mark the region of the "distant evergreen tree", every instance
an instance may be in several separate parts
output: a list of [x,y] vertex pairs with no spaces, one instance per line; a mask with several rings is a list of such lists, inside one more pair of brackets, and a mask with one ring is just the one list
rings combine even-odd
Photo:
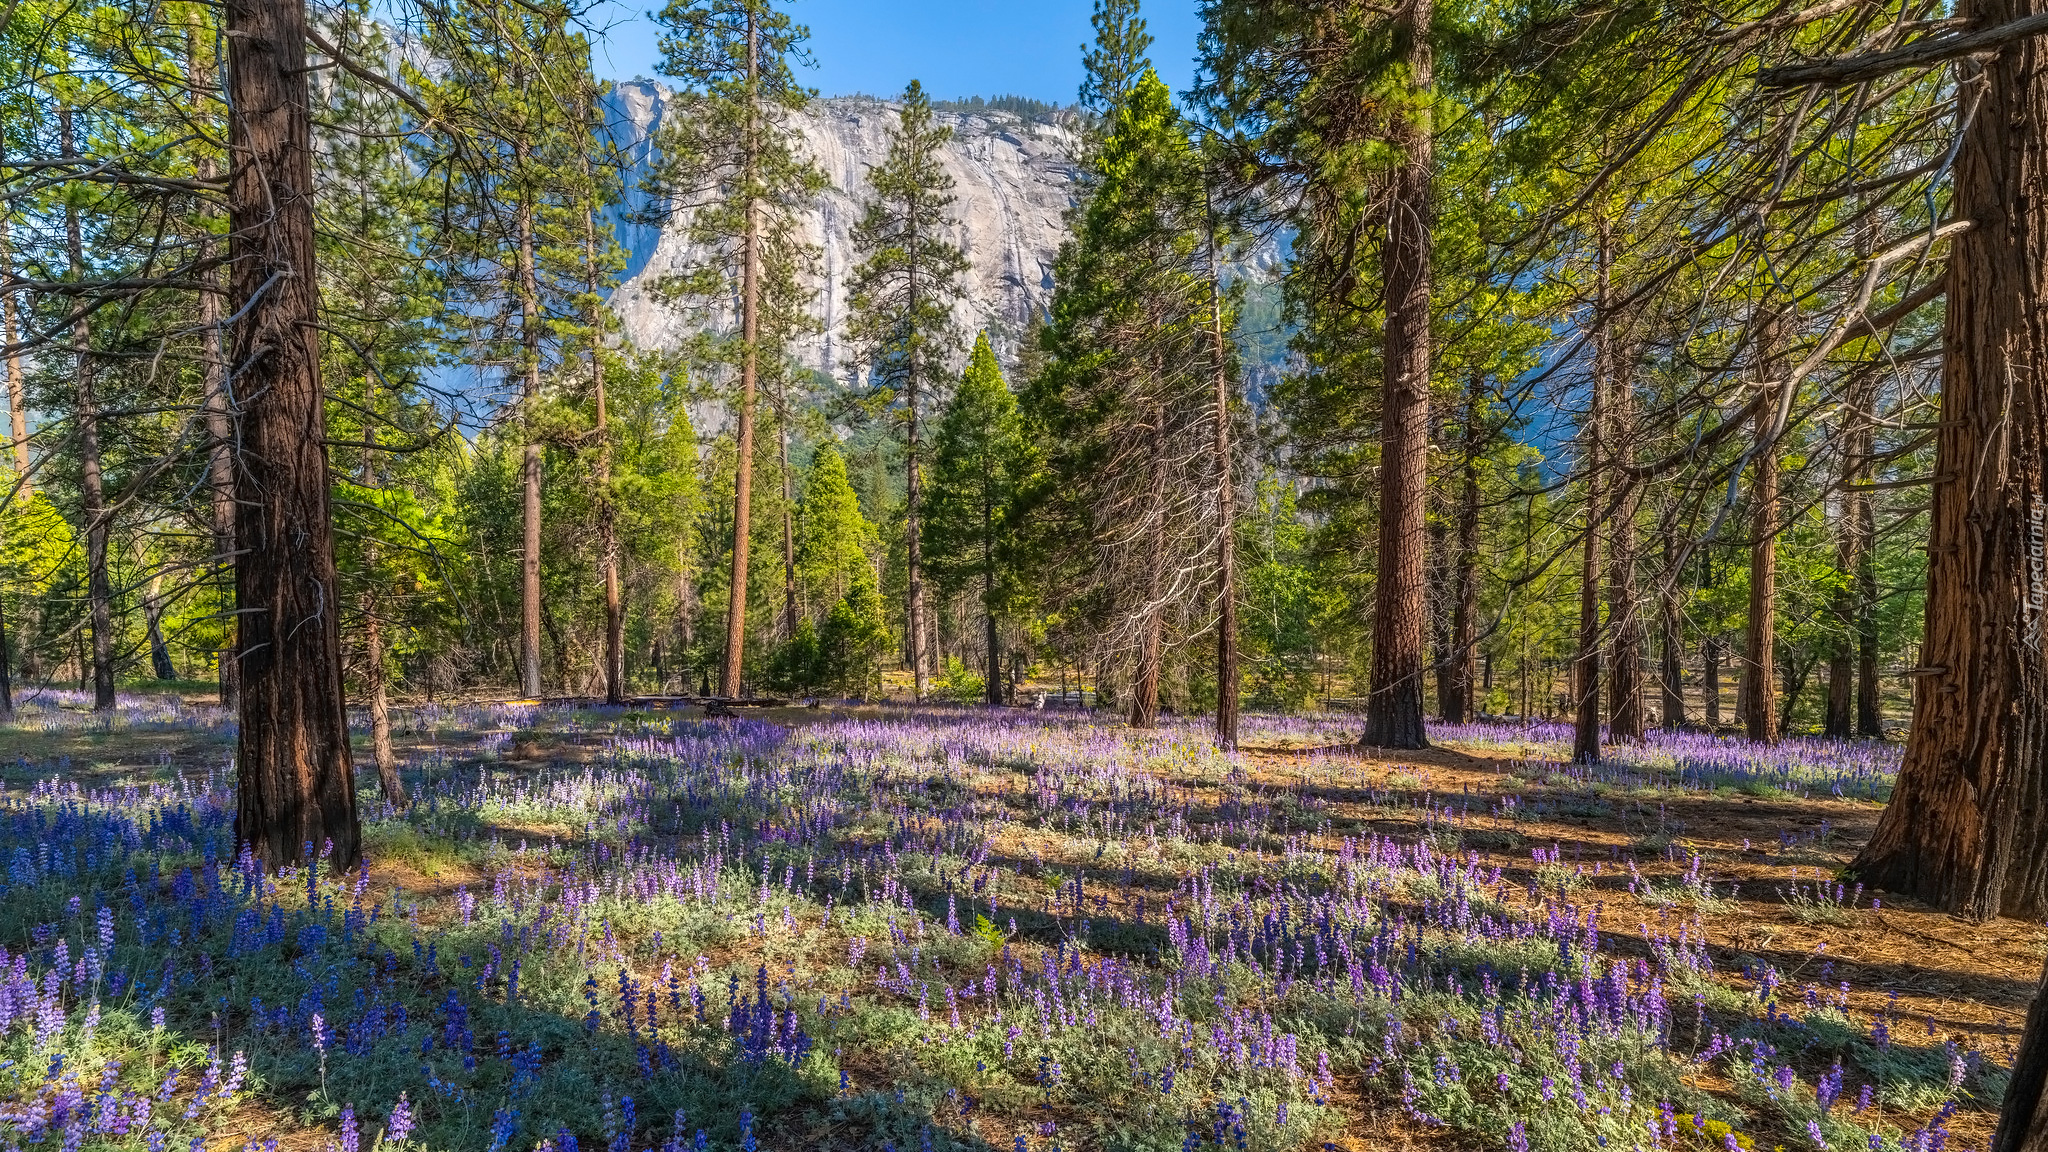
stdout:
[[951,128],[934,123],[931,102],[915,79],[906,89],[884,163],[869,170],[873,193],[852,236],[861,261],[851,277],[850,338],[865,351],[873,386],[891,393],[906,433],[906,636],[915,694],[924,697],[929,672],[920,532],[923,506],[921,423],[924,410],[935,401],[940,380],[949,373],[959,338],[952,311],[962,292],[960,278],[969,264],[963,251],[948,238],[953,181],[939,160],[940,151],[951,137]]
[[[839,602],[865,571],[872,580],[872,553],[880,549],[877,531],[862,513],[843,459],[835,445],[827,444],[817,450],[805,481],[799,515],[801,530],[797,553],[799,586],[807,602],[824,608]],[[804,620],[811,620],[818,613],[806,610]]]
[[977,592],[982,607],[987,658],[986,700],[992,707],[1003,702],[998,619],[1019,597],[1012,519],[1019,492],[1035,471],[1032,447],[1025,434],[1016,399],[1005,382],[985,332],[979,335],[964,375],[944,413],[935,439],[932,481],[926,523],[927,554],[934,579],[948,592]]

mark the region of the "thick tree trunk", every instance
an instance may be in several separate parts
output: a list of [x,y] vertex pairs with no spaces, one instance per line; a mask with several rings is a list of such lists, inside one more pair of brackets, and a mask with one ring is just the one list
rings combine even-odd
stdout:
[[[1773,383],[1755,417],[1759,440],[1754,465],[1756,470],[1752,493],[1752,531],[1748,612],[1740,702],[1747,738],[1769,744],[1780,738],[1775,697],[1776,672],[1774,660],[1775,626],[1776,540],[1779,529],[1779,457],[1776,443],[1769,439],[1776,416],[1779,383]],[[1782,314],[1767,319],[1761,336],[1762,374],[1770,381],[1781,381],[1784,376]]]
[[[1986,920],[2002,915],[2038,920],[2048,913],[2048,667],[2043,655],[2044,615],[2048,615],[2048,497],[2043,496],[2048,474],[2048,43],[2038,38],[2013,42],[1983,66],[1978,105],[1965,130],[1954,167],[1952,213],[1975,226],[1953,240],[1948,264],[1943,376],[1928,552],[1925,637],[1915,689],[1912,731],[1900,775],[1878,828],[1853,865],[1866,884],[1919,896],[1966,920]],[[2045,0],[1965,0],[1956,15],[1980,28],[2047,13]],[[2048,1142],[2036,1107],[2012,1142],[2015,1147]]]
[[[105,500],[95,366],[90,348],[91,338],[89,322],[81,317],[72,327],[75,356],[75,417],[79,432],[81,513],[86,539],[89,617],[92,639],[91,674],[95,711],[109,711],[116,705],[113,654],[112,592],[107,563],[111,524]],[[82,279],[85,274],[81,229],[76,206],[66,200],[64,217],[71,278]],[[59,109],[62,155],[76,157],[73,112],[69,107]]]
[[1387,308],[1380,444],[1380,519],[1368,705],[1362,744],[1374,747],[1417,749],[1428,746],[1423,707],[1426,535],[1425,514],[1431,374],[1433,122],[1427,104],[1433,85],[1433,58],[1429,35],[1433,0],[1409,0],[1400,21],[1400,34],[1406,36],[1415,105],[1395,129],[1405,155],[1394,175],[1383,271]]
[[352,868],[359,860],[360,832],[342,683],[323,394],[320,380],[310,124],[304,44],[305,11],[301,0],[230,0],[226,5],[232,169],[229,192],[230,299],[237,313],[232,348],[240,405],[236,479],[237,597],[241,683],[236,836],[272,869],[332,848],[330,862],[338,871]]
[[2044,968],[2042,983],[2030,1007],[2017,1052],[2012,1062],[1999,1122],[1987,1152],[2048,1152],[2048,968]]

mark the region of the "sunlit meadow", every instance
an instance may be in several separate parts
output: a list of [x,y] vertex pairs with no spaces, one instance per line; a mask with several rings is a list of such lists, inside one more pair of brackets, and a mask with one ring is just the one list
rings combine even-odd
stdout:
[[[1646,835],[1626,857],[1573,847],[1542,822],[1575,806],[1746,796],[1882,799],[1898,763],[1895,747],[1792,741],[1770,751],[1696,735],[1660,738],[1595,768],[1566,768],[1560,730],[1481,723],[1434,734],[1495,764],[1497,787],[1440,789],[1428,768],[1374,763],[1342,750],[1347,717],[1251,718],[1244,755],[1220,755],[1193,722],[1149,735],[1053,713],[946,710],[819,714],[784,725],[586,709],[479,706],[409,710],[400,728],[413,806],[390,811],[365,772],[366,872],[263,872],[233,844],[232,725],[219,712],[140,697],[97,719],[52,692],[24,712],[10,748],[91,736],[102,749],[151,733],[188,737],[149,769],[24,756],[6,773],[0,914],[0,1140],[8,1148],[685,1150],[742,1148],[1311,1149],[1436,1140],[1461,1148],[1941,1151],[1957,1110],[1996,1107],[2004,1052],[1982,1053],[1891,1011],[1856,1011],[1823,957],[1787,970],[1709,946],[1707,924],[1737,894],[1680,835]],[[1772,898],[1823,923],[1864,914],[1873,901],[1819,867]],[[1788,827],[1779,852],[1826,833]]]

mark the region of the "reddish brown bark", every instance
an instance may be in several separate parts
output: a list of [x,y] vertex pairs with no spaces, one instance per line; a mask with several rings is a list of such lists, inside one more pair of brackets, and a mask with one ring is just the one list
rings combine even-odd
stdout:
[[[759,330],[760,229],[759,204],[750,199],[746,206],[746,225],[742,245],[741,323],[742,335],[741,394],[738,402],[733,535],[725,651],[718,684],[720,696],[739,696],[742,684],[751,535],[751,495]],[[758,168],[755,117],[758,83],[758,33],[751,6],[748,10],[748,106],[746,180],[751,188]]]
[[[1972,97],[1980,100],[1955,156],[1952,213],[1975,224],[1952,242],[1947,271],[1940,428],[1937,434],[1921,674],[1915,677],[1912,731],[1901,773],[1878,828],[1853,865],[1866,884],[1917,895],[1964,919],[2048,916],[2048,666],[2041,651],[2048,586],[2043,540],[2048,478],[2048,46],[2037,38],[2014,42],[1984,64]],[[1991,27],[2048,11],[2045,0],[1966,0],[1956,14],[1976,27]],[[2023,1122],[2015,1146],[2044,1140],[2038,1109]]]
[[1404,158],[1393,175],[1383,272],[1387,306],[1380,440],[1379,532],[1368,703],[1362,744],[1374,747],[1415,749],[1429,746],[1424,723],[1424,623],[1426,616],[1426,500],[1431,372],[1433,122],[1427,104],[1433,85],[1433,57],[1429,34],[1433,0],[1408,0],[1397,32],[1406,38],[1415,105],[1393,128]]
[[236,835],[270,868],[332,848],[331,864],[350,869],[359,859],[360,833],[342,684],[324,404],[320,377],[310,124],[304,42],[305,11],[301,0],[229,0],[225,7],[230,59],[230,301],[237,313],[231,348],[240,407],[236,479],[237,593],[241,687]]

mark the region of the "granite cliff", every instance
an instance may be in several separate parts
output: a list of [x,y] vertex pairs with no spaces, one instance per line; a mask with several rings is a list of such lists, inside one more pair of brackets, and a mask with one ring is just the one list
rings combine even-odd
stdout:
[[[986,327],[1001,350],[1008,353],[1034,313],[1043,310],[1051,294],[1053,260],[1066,234],[1064,215],[1071,201],[1073,134],[1065,127],[993,111],[937,114],[954,132],[942,161],[955,182],[952,234],[971,262],[956,316],[966,334]],[[847,279],[858,260],[851,234],[869,190],[867,171],[884,160],[896,106],[865,97],[817,99],[795,122],[808,154],[833,184],[816,202],[804,225],[811,241],[821,250],[815,307],[825,331],[798,345],[799,362],[828,375],[841,376],[847,369],[842,343],[847,304]],[[691,321],[656,298],[652,284],[692,263],[691,243],[674,223],[664,228],[621,224],[618,237],[631,256],[613,303],[628,337],[645,348],[675,348],[690,329]],[[649,159],[651,136],[671,107],[666,87],[641,79],[616,85],[612,96],[615,130],[636,166],[628,175],[629,188],[637,186]]]

